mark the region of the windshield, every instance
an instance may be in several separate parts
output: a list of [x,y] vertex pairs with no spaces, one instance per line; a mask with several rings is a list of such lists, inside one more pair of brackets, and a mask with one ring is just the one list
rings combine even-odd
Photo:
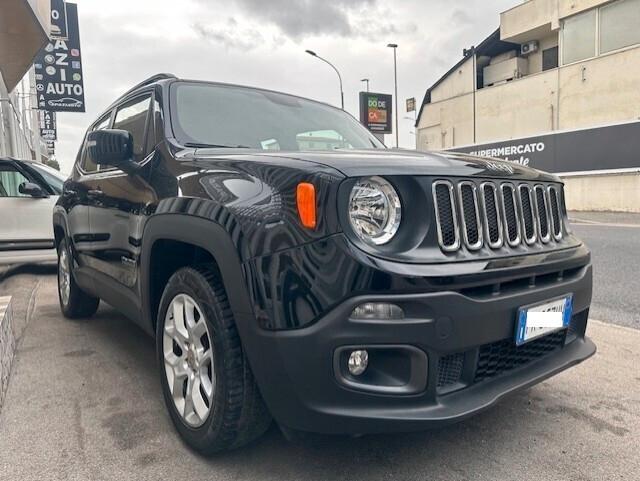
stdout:
[[177,83],[172,85],[171,98],[172,124],[177,140],[186,145],[248,148],[264,150],[285,150],[289,151],[314,150],[385,148],[382,144],[356,120],[344,111],[316,102],[283,94],[243,87],[209,84]]
[[52,188],[55,193],[59,195],[62,193],[64,180],[65,180],[61,173],[54,169],[42,164],[35,162],[30,162],[29,166],[42,176],[45,182]]

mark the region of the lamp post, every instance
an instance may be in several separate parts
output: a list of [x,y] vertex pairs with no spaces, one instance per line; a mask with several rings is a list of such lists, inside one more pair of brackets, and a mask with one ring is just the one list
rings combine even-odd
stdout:
[[366,84],[366,92],[369,92],[369,81],[371,81],[367,78],[363,78],[362,80],[361,78],[361,82],[365,82]]
[[305,50],[305,52],[314,57],[315,57],[331,66],[336,73],[338,77],[339,81],[341,101],[341,107],[343,111],[344,109],[344,96],[342,83],[342,79],[340,74],[336,67],[330,62],[322,57],[321,57],[311,50]]
[[396,144],[396,148],[400,147],[399,146],[398,117],[399,114],[398,109],[398,101],[397,78],[397,67],[396,52],[398,45],[393,43],[390,43],[386,46],[393,49],[394,61],[394,84],[395,106],[395,128]]

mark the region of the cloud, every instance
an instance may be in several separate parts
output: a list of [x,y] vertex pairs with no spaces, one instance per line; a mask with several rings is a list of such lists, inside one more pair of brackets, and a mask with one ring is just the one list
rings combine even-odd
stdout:
[[[366,20],[373,21],[371,13],[375,13],[378,0],[299,0],[295,1],[287,0],[235,0],[235,5],[247,15],[252,18],[261,20],[277,27],[283,34],[292,39],[297,40],[314,36],[322,36],[337,35],[343,37],[366,37],[370,35],[370,24]],[[391,28],[388,24],[385,28]]]
[[266,40],[262,33],[256,29],[240,27],[235,19],[231,17],[225,26],[208,26],[201,22],[194,22],[192,26],[193,30],[201,37],[211,42],[220,44],[228,48],[232,48],[246,52],[263,45]]

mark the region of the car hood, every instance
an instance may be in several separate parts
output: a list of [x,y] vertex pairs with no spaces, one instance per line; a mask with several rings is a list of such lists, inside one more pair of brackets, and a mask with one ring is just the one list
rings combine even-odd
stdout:
[[391,149],[312,151],[283,152],[285,151],[270,152],[247,150],[239,150],[232,153],[227,150],[215,149],[197,149],[188,153],[184,152],[184,157],[190,157],[194,160],[234,160],[267,162],[271,159],[282,161],[286,159],[309,162],[332,168],[349,177],[376,175],[418,175],[502,178],[509,179],[550,181],[561,182],[558,177],[535,169],[499,159],[487,158],[452,152],[423,152],[411,150]]

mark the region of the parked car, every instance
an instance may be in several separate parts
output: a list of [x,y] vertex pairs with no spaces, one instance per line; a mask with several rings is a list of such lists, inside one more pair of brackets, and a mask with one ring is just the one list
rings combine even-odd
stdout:
[[71,175],[56,206],[53,219],[59,259],[59,292],[61,311],[69,318],[92,316],[103,298],[155,336],[161,388],[173,423],[188,444],[203,454],[238,447],[260,436],[274,418],[287,435],[303,432],[354,434],[417,430],[459,421],[490,406],[509,393],[533,385],[590,357],[597,348],[585,335],[592,290],[590,252],[571,231],[564,203],[563,184],[558,177],[513,163],[452,153],[431,153],[388,149],[346,112],[312,100],[256,88],[178,79],[170,75],[158,75],[134,87],[111,105],[88,129]]
[[0,211],[2,218],[0,230],[0,265],[7,264],[32,263],[57,260],[51,217],[54,206],[62,190],[64,178],[59,172],[39,162],[0,157]]

